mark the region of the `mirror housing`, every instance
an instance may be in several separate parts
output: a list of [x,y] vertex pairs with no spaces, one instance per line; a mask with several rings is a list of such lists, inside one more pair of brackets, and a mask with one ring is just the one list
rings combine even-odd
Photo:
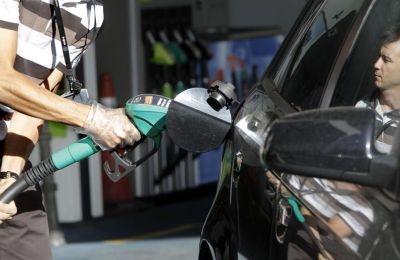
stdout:
[[399,160],[395,153],[385,154],[378,152],[375,148],[375,114],[373,110],[364,108],[341,107],[318,110],[312,110],[290,114],[274,121],[267,130],[265,142],[260,152],[262,161],[265,166],[273,170],[310,177],[331,179],[384,188],[393,180],[397,172]]

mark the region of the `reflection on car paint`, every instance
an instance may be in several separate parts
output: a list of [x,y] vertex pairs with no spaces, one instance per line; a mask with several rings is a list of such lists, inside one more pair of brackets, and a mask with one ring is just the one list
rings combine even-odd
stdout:
[[372,246],[371,235],[377,232],[380,228],[385,229],[388,224],[383,220],[388,218],[378,217],[377,212],[381,215],[385,210],[371,197],[366,196],[362,186],[349,183],[313,178],[309,178],[286,174],[283,178],[290,188],[302,201],[308,210],[314,214],[319,218],[324,220],[324,224],[329,227],[332,232],[345,244],[358,255],[364,257],[369,254],[366,244]]
[[220,177],[218,182],[217,193],[221,187],[221,185],[225,182],[225,178],[228,178],[231,174],[234,161],[233,160],[233,155],[231,147],[232,146],[232,142],[227,141],[225,145],[224,154],[223,159],[222,157],[221,172]]
[[242,140],[247,148],[252,153],[248,153],[246,150],[240,152],[247,155],[242,158],[247,164],[254,165],[259,165],[259,157],[258,152],[262,146],[264,139],[265,139],[266,129],[272,120],[277,117],[277,114],[282,115],[282,112],[278,110],[275,102],[267,95],[257,90],[251,93],[248,98],[252,102],[246,102],[243,106],[238,114],[234,123],[235,133],[238,137],[238,139]]

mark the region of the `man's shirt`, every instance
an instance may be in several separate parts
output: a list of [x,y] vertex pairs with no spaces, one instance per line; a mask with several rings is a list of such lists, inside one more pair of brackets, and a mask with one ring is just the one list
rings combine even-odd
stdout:
[[[392,144],[396,129],[396,123],[392,121],[394,119],[391,116],[392,112],[385,113],[383,110],[378,98],[376,98],[374,102],[370,102],[363,100],[357,101],[356,107],[369,108],[375,110],[376,120],[376,131],[380,131],[378,130],[386,125],[388,126],[382,133],[382,134],[377,137],[375,144],[378,150],[385,153],[389,153],[391,149]],[[391,121],[394,123],[390,123]]]
[[[54,10],[53,0],[0,0],[0,27],[7,29],[18,31],[18,39],[17,54],[14,66],[16,70],[28,76],[35,82],[39,84],[48,77],[52,70],[56,68],[65,73],[66,68],[61,43]],[[62,18],[68,45],[72,67],[76,66],[84,52],[95,37],[103,22],[103,6],[101,1],[97,0],[59,0]]]

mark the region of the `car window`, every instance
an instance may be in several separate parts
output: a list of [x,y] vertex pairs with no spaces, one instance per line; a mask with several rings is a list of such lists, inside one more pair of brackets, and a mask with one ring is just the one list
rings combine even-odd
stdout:
[[396,0],[387,0],[385,1],[376,1],[367,18],[353,47],[350,55],[341,72],[334,95],[331,102],[332,106],[354,105],[359,100],[370,95],[374,88],[374,64],[378,57],[380,46],[380,36],[386,27],[400,22],[400,1]]
[[299,110],[314,108],[318,106],[332,67],[339,52],[343,42],[358,12],[364,1],[363,0],[353,1],[339,0],[341,1],[329,1],[319,12],[303,39],[301,44],[296,53],[288,73],[284,82],[281,94],[287,101]]

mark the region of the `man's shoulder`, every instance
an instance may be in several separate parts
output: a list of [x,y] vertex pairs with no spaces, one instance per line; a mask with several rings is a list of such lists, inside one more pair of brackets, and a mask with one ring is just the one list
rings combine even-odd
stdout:
[[379,94],[379,90],[377,89],[375,89],[372,93],[368,95],[363,97],[356,103],[355,107],[367,107],[372,109],[376,109],[378,102]]
[[355,107],[365,108],[367,107],[371,107],[371,106],[370,102],[371,103],[369,99],[362,99],[358,101],[355,105]]

